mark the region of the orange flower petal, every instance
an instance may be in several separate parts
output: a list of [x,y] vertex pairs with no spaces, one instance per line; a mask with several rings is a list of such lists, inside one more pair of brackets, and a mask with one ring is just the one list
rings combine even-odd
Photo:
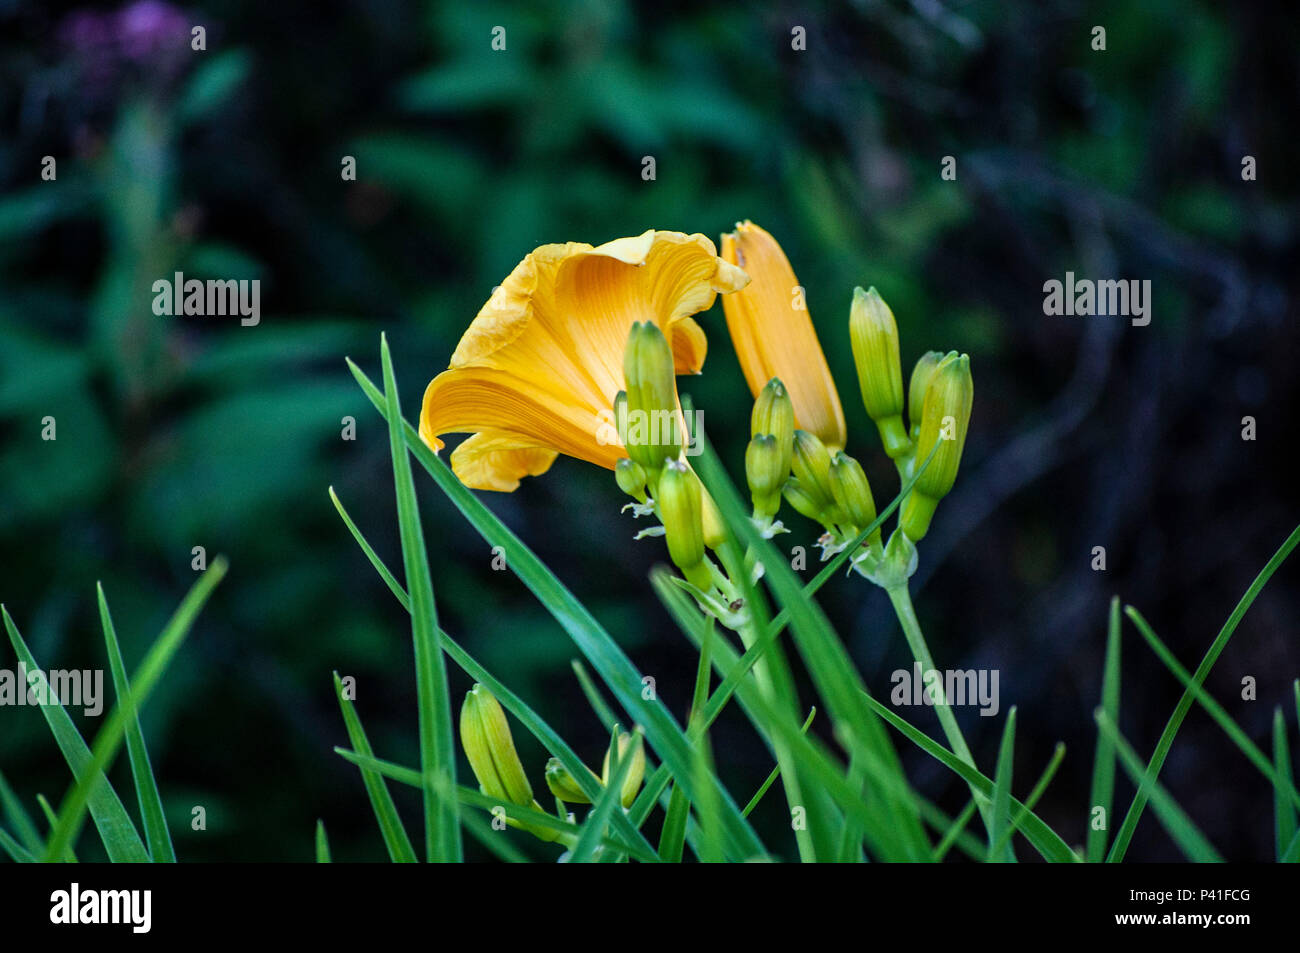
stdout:
[[722,259],[741,267],[752,279],[748,286],[724,297],[723,304],[728,327],[739,361],[754,397],[774,376],[780,379],[790,393],[798,426],[818,436],[831,450],[842,449],[846,440],[845,420],[834,383],[793,270],[778,243],[768,232],[749,222],[739,223],[735,232],[722,236]]

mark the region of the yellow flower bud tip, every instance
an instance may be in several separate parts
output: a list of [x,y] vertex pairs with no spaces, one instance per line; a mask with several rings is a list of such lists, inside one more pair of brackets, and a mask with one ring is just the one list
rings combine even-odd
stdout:
[[[553,757],[547,761],[545,772],[545,778],[548,787],[555,797],[567,803],[578,804],[592,803],[588,797],[558,758]],[[585,768],[592,778],[599,781],[595,773]]]
[[967,355],[950,352],[938,365],[932,375],[924,397],[921,427],[917,445],[917,463],[924,463],[934,447],[934,457],[921,474],[915,486],[915,491],[936,501],[941,500],[950,490],[956,478],[965,441],[973,400],[973,384]]
[[648,471],[658,470],[666,459],[676,459],[682,450],[682,437],[676,395],[673,351],[663,333],[653,321],[633,323],[624,353],[624,372],[626,387],[626,411],[620,424],[620,432],[629,455]]
[[925,394],[934,372],[945,355],[938,351],[927,351],[917,362],[913,370],[910,380],[908,398],[908,412],[911,438],[915,441],[919,436]]
[[696,475],[680,460],[669,460],[665,464],[658,483],[657,502],[670,556],[675,564],[685,572],[691,572],[703,562],[704,556],[703,522],[701,494],[702,488]]
[[792,470],[804,493],[812,499],[820,512],[833,506],[834,499],[830,484],[830,455],[826,447],[818,437],[806,431],[796,429],[793,449]]
[[[629,808],[634,802],[644,778],[645,768],[645,753],[640,733],[634,740],[632,734],[620,733],[618,739],[618,755],[620,759],[630,756],[633,760],[625,777],[621,790],[621,803],[624,808]],[[602,783],[608,784],[611,776],[610,751],[607,749],[602,768]],[[629,756],[628,749],[634,742],[635,747]]]
[[466,696],[461,710],[460,729],[462,744],[473,771],[483,793],[525,807],[533,801],[532,790],[518,756],[504,711],[491,692],[481,685],[476,684]]
[[[876,520],[877,513],[869,483],[861,466],[857,460],[841,451],[833,456],[830,474],[830,481],[836,502],[846,515],[848,520],[860,531]],[[881,542],[879,526],[869,539],[873,543]]]
[[644,468],[635,461],[629,458],[620,458],[615,467],[615,475],[618,486],[627,494],[643,504],[646,500],[646,486],[647,478]]

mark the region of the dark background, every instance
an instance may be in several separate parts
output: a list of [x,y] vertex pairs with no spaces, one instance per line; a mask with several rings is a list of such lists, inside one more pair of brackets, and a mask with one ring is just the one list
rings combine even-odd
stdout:
[[[338,860],[384,857],[358,773],[330,751],[346,740],[329,672],[357,676],[359,709],[380,756],[417,761],[409,624],[336,517],[325,490],[332,484],[390,565],[400,565],[386,431],[342,364],[345,353],[376,375],[379,331],[388,332],[408,417],[492,287],[538,243],[606,240],[654,227],[717,235],[747,217],[773,231],[794,263],[841,391],[854,452],[884,502],[898,487],[857,394],[845,327],[852,286],[875,284],[898,316],[906,366],[931,347],[970,352],[977,394],[962,474],[921,549],[919,612],[940,667],[999,669],[1003,711],[997,720],[961,713],[979,762],[990,771],[1005,709],[1020,706],[1016,793],[1024,795],[1061,739],[1069,753],[1039,812],[1071,843],[1083,843],[1108,600],[1115,593],[1137,606],[1192,669],[1242,593],[1300,517],[1295,479],[1297,191],[1297,24],[1293,3],[776,3],[478,2],[80,6],[0,0],[0,596],[46,667],[103,667],[93,584],[103,580],[132,667],[193,581],[191,547],[228,555],[232,569],[145,712],[145,728],[182,860],[308,860],[316,817],[325,819]],[[564,458],[545,476],[487,501],[591,607],[682,718],[695,661],[645,582],[663,544],[638,542],[610,474]],[[442,624],[598,764],[605,736],[570,673],[571,642],[419,471],[417,475]],[[1161,778],[1230,860],[1272,857],[1272,789],[1200,710],[1192,712]],[[1282,703],[1295,738],[1297,580],[1293,562],[1264,590],[1207,685],[1266,750],[1273,707]],[[877,694],[910,658],[882,591],[836,578],[821,598]],[[711,338],[704,376],[684,382],[737,475],[750,404],[718,307],[699,319]],[[261,278],[263,322],[153,316],[149,285],[177,269],[188,277]],[[1065,273],[1151,280],[1155,315],[1147,328],[1116,318],[1044,317],[1042,284]],[[37,711],[0,710],[0,767],[31,807],[38,790],[57,801],[69,777]],[[1146,757],[1181,690],[1127,627],[1121,725]],[[743,803],[771,766],[740,713],[727,713],[713,733],[723,778]],[[955,813],[968,796],[951,774],[899,741],[917,787]],[[1179,856],[1149,811],[1128,856],[1161,861]],[[790,857],[783,805],[771,796],[756,815],[768,843]],[[516,730],[535,787],[542,792],[542,749]],[[811,542],[815,529],[787,510],[791,544]],[[207,52],[189,50],[190,25],[207,27]],[[190,831],[192,806],[207,807],[208,831]],[[340,181],[342,156],[356,156],[358,181]],[[42,156],[57,157],[57,181],[40,181]],[[1258,679],[1258,701],[1241,701],[1242,677]],[[957,157],[957,181],[939,179],[943,156]],[[339,439],[343,416],[357,418],[356,442]],[[490,49],[493,26],[507,27],[507,51]],[[57,441],[39,439],[44,416],[57,418]],[[1256,157],[1258,180],[1242,181],[1242,156]],[[792,27],[806,27],[807,51],[791,50]],[[1089,568],[1096,545],[1107,547],[1107,571]],[[937,735],[931,710],[904,714]],[[1093,25],[1106,26],[1107,50],[1091,49]],[[657,180],[641,180],[644,155],[656,156]],[[1245,415],[1257,419],[1257,440],[1240,438]],[[395,792],[414,825],[411,791]],[[456,703],[470,682],[453,669]]]

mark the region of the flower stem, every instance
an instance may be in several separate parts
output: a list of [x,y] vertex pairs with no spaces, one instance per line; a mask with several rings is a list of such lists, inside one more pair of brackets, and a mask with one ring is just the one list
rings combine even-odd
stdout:
[[[906,582],[886,589],[915,660],[921,666],[923,679],[925,673],[936,669],[919,624]],[[943,691],[943,683],[941,679],[934,686],[933,697],[937,714],[952,751],[960,760],[972,768],[976,767],[973,757]],[[974,784],[970,784],[972,795],[987,828],[992,831],[991,805],[988,799]]]

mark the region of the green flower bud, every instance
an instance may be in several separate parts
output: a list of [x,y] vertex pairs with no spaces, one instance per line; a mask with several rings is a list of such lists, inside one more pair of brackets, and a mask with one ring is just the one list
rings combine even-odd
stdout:
[[627,398],[627,423],[624,437],[627,453],[649,473],[657,472],[667,460],[676,460],[682,450],[676,399],[674,361],[670,345],[656,324],[648,321],[633,324],[624,353],[624,370]]
[[828,450],[819,438],[806,431],[796,430],[792,463],[793,476],[798,480],[803,493],[810,497],[822,514],[834,507],[835,503],[830,483],[830,456]]
[[[837,503],[847,515],[849,521],[860,531],[876,520],[877,513],[869,483],[861,466],[857,460],[841,451],[834,454],[830,471],[830,482]],[[868,539],[873,543],[880,543],[881,537],[878,527]]]
[[783,489],[783,494],[785,498],[797,512],[809,519],[820,522],[822,518],[822,510],[817,501],[804,490],[801,483],[795,478],[791,476],[787,481]]
[[665,465],[659,480],[657,502],[670,557],[692,583],[705,590],[711,586],[711,578],[703,566],[704,556],[702,489],[697,476],[681,460],[670,460]]
[[533,803],[532,790],[518,756],[504,711],[493,695],[483,685],[475,684],[464,700],[460,720],[461,741],[482,793],[515,805],[528,806]]
[[908,399],[908,410],[911,440],[915,441],[919,438],[925,393],[934,372],[945,355],[938,351],[928,351],[917,361],[910,379]]
[[795,421],[793,404],[788,392],[780,380],[774,377],[762,389],[755,401],[751,417],[751,436],[766,434],[776,437],[779,444],[793,440]]
[[[645,758],[644,747],[638,734],[634,751],[631,755],[633,760],[625,776],[620,795],[622,806],[627,809],[633,804],[644,778],[645,770]],[[626,733],[620,733],[617,742],[619,759],[626,757],[629,746],[633,744],[633,737]],[[607,750],[602,767],[602,783],[608,784],[611,776],[610,751]]]
[[917,447],[917,466],[921,465],[936,446],[933,459],[923,472],[902,508],[900,525],[911,540],[919,541],[927,531],[937,503],[951,490],[956,478],[965,441],[973,399],[973,385],[967,355],[950,352],[940,363],[933,373],[924,398],[921,427]]
[[745,468],[754,508],[754,515],[760,519],[771,519],[779,509],[782,488],[789,475],[789,461],[784,459],[776,437],[770,434],[760,434],[753,437],[745,452]]
[[850,320],[850,340],[864,405],[868,414],[878,427],[886,452],[892,460],[905,455],[912,447],[902,420],[903,404],[903,390],[897,325],[893,313],[873,287],[864,292],[860,287],[855,288]]
[[620,458],[615,465],[615,475],[618,485],[625,493],[640,502],[644,503],[646,499],[646,473],[642,466],[630,458]]
[[[555,797],[567,803],[578,804],[592,803],[588,797],[558,758],[553,757],[548,760],[545,771],[545,778],[548,787]],[[592,778],[599,781],[598,777],[589,769],[585,769]]]

